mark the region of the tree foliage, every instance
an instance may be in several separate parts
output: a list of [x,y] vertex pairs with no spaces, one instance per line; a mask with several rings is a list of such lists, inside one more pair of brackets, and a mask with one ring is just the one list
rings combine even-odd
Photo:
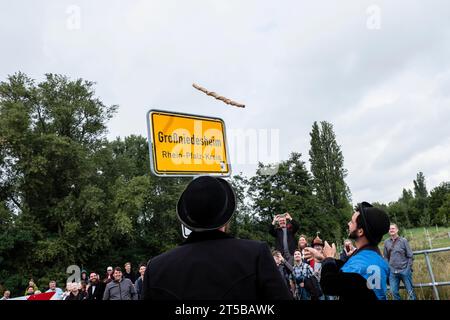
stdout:
[[172,247],[181,241],[180,226],[175,214],[175,207],[178,196],[188,180],[179,178],[169,179],[159,179],[149,175],[148,146],[145,138],[134,136],[109,142],[104,137],[107,122],[114,114],[117,106],[106,106],[95,96],[94,83],[79,79],[71,80],[64,76],[48,74],[43,82],[37,84],[21,72],[0,83],[0,242],[0,282],[11,288],[23,288],[30,277],[37,278],[39,287],[45,287],[50,277],[58,279],[60,283],[65,282],[65,269],[72,264],[80,265],[99,272],[104,269],[106,263],[120,265],[126,260],[143,261]]
[[[20,72],[0,83],[0,286],[12,290],[12,295],[21,295],[32,276],[43,290],[51,279],[56,279],[61,286],[67,278],[66,267],[76,264],[90,271],[102,273],[107,265],[122,265],[125,261],[144,262],[182,242],[181,227],[176,215],[176,206],[179,196],[191,178],[160,178],[150,175],[148,142],[144,137],[134,135],[109,141],[105,137],[107,123],[115,113],[117,106],[105,106],[95,94],[94,83],[80,79],[73,80],[61,75],[47,74],[39,84]],[[288,159],[276,164],[259,164],[257,173],[249,178],[239,174],[230,179],[237,197],[237,210],[230,223],[230,231],[235,237],[273,242],[268,233],[268,228],[275,214],[289,212],[300,224],[300,232],[312,237],[319,231],[323,239],[340,242],[346,235],[346,224],[351,214],[350,191],[345,182],[344,158],[336,139],[332,125],[326,122],[314,122],[311,133],[310,173],[300,153],[293,152]],[[404,189],[398,201],[382,206],[389,212],[391,219],[406,227],[431,224],[448,225],[450,208],[450,182],[442,183],[428,194],[424,174],[420,172],[414,181],[414,191]]]
[[435,225],[444,226],[448,226],[450,211],[448,205],[448,198],[450,195],[450,182],[443,182],[428,193],[426,185],[425,175],[420,171],[413,182],[414,191],[407,189],[403,189],[401,197],[396,201],[392,202],[387,205],[386,209],[389,214],[392,221],[400,225],[404,228]]

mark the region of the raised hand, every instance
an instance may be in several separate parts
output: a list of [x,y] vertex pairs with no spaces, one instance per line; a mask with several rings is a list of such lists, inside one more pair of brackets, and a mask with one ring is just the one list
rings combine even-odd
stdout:
[[306,260],[309,261],[315,258],[316,260],[320,261],[324,259],[325,258],[324,255],[317,250],[313,248],[309,247],[306,247],[303,251],[303,255]]
[[334,243],[333,243],[331,247],[326,240],[324,245],[323,252],[323,256],[326,258],[330,257],[334,258],[336,254],[336,247]]

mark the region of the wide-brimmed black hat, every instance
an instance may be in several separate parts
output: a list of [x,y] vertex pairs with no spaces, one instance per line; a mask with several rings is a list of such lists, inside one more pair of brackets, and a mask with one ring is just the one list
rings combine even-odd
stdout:
[[373,207],[370,203],[366,202],[362,202],[357,206],[356,210],[359,211],[362,219],[362,227],[369,242],[374,245],[378,245],[382,238],[389,230],[390,225],[390,221],[388,216],[386,212],[379,208]]
[[209,176],[202,176],[192,180],[181,195],[177,204],[177,214],[183,225],[194,231],[204,231],[217,229],[225,225],[230,219],[235,211],[236,203],[236,199],[235,194],[230,184],[225,179]]

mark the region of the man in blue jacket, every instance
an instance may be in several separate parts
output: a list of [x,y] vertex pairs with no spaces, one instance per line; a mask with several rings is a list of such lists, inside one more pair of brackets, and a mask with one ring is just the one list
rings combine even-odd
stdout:
[[323,259],[322,266],[321,281],[320,282],[323,292],[328,295],[340,296],[340,300],[386,300],[387,282],[389,275],[389,267],[379,251],[378,246],[384,234],[388,233],[390,223],[387,215],[383,210],[374,207],[367,202],[363,202],[356,207],[351,220],[348,224],[349,230],[349,238],[355,240],[356,250],[345,263],[340,260],[335,260],[336,248],[334,244],[331,246],[326,242],[322,254],[311,248],[306,248],[308,258],[315,257],[319,259]]

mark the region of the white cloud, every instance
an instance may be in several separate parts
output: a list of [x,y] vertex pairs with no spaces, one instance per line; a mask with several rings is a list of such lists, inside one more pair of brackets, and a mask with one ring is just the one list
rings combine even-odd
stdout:
[[[169,1],[82,1],[0,2],[0,40],[2,44],[1,79],[20,69],[38,80],[48,71],[96,81],[98,94],[106,104],[120,104],[119,114],[110,122],[110,138],[132,134],[146,134],[145,112],[152,107],[222,117],[229,129],[280,130],[280,158],[285,159],[291,151],[301,152],[308,160],[309,134],[313,121],[327,120],[334,123],[338,141],[342,146],[349,174],[348,181],[355,200],[386,201],[395,200],[421,169],[429,179],[429,188],[448,177],[449,138],[450,30],[450,4],[446,1],[378,1],[358,0],[341,2],[203,0]],[[246,109],[233,108],[200,93],[191,88],[193,81],[247,105]],[[367,29],[367,8],[374,3],[381,8],[380,30]],[[80,6],[80,29],[67,29],[67,8],[72,5]],[[235,165],[234,170],[253,174],[254,165]]]

